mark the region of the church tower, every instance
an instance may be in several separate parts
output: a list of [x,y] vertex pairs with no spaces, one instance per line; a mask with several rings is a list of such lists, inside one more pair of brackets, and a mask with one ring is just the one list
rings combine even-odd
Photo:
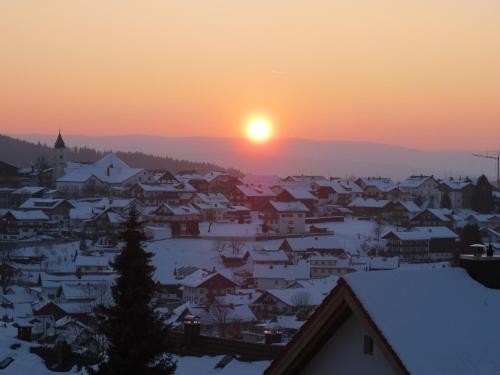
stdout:
[[58,178],[64,175],[64,170],[66,166],[66,147],[62,137],[60,130],[54,146],[54,166],[53,173],[54,185]]

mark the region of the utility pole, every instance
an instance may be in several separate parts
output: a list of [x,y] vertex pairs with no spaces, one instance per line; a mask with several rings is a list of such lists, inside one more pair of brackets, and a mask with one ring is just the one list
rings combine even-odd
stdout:
[[500,190],[500,152],[498,155],[494,156],[486,154],[472,154],[473,156],[483,158],[489,159],[496,160],[497,168],[497,188],[499,188]]

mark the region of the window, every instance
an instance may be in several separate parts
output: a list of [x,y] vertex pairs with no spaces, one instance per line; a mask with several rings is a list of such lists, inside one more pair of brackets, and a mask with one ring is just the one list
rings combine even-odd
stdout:
[[366,335],[365,334],[364,339],[363,346],[364,354],[371,355],[373,355],[373,340],[370,336]]

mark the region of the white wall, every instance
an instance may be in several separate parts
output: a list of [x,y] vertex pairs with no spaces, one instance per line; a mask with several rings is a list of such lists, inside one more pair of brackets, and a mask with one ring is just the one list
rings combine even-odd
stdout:
[[333,374],[338,375],[368,374],[371,375],[386,375],[395,374],[388,362],[384,357],[377,345],[374,343],[373,355],[364,354],[363,347],[365,331],[355,316],[353,314],[325,344],[301,373],[301,375]]

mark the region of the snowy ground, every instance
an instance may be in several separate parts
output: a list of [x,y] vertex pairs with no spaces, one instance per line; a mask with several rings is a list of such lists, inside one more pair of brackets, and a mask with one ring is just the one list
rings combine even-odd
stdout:
[[[46,375],[61,374],[61,372],[53,372],[47,369],[41,358],[36,355],[29,352],[31,344],[27,342],[15,339],[17,332],[16,328],[9,326],[7,329],[0,325],[0,361],[7,357],[11,357],[15,360],[6,369],[0,370],[1,375],[22,375],[26,374],[33,375]],[[85,374],[87,373],[83,370],[79,372],[75,369],[67,374]],[[15,350],[10,348],[15,343],[21,344],[21,346]]]
[[[47,369],[41,358],[36,355],[29,352],[30,343],[16,339],[15,337],[17,330],[11,326],[7,328],[0,326],[0,360],[10,357],[15,360],[5,369],[0,370],[1,375],[48,375],[61,374],[61,372],[54,372]],[[242,362],[235,360],[231,361],[227,366],[222,369],[216,369],[215,367],[224,356],[217,356],[189,357],[175,357],[178,367],[175,375],[213,374],[228,375],[261,375],[270,363],[269,361],[247,362]],[[83,368],[80,372],[75,367],[73,370],[64,374],[87,374]],[[20,347],[16,349],[11,349],[11,344],[20,344]]]
[[[360,245],[367,241],[374,240],[374,230],[375,224],[373,221],[363,220],[359,220],[355,218],[345,218],[345,222],[335,222],[312,224],[316,227],[323,228],[333,231],[335,236],[346,251],[352,254],[357,253],[361,251]],[[384,225],[383,232],[387,232],[389,230],[394,228],[388,225]]]

